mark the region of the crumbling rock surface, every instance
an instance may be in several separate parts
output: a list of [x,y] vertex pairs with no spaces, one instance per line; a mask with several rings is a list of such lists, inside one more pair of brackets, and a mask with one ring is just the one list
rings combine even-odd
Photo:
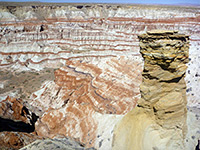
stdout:
[[17,150],[33,142],[38,139],[42,139],[41,138],[33,134],[21,132],[11,132],[3,131],[5,132],[0,132],[0,149],[3,150]]
[[140,45],[140,51],[144,59],[144,69],[142,74],[143,78],[140,88],[141,93],[141,97],[136,108],[129,112],[115,127],[114,134],[113,149],[116,150],[166,150],[176,150],[185,149],[185,142],[187,131],[187,125],[186,121],[187,113],[186,86],[184,78],[187,67],[189,46],[189,38],[187,35],[179,34],[175,31],[151,31],[146,34],[139,35]]
[[37,120],[38,116],[28,110],[23,104],[23,103],[22,99],[20,99],[12,98],[8,96],[6,99],[0,102],[0,149],[18,149],[23,147],[31,143],[37,139],[42,138],[35,135],[35,123]]
[[10,98],[9,95],[6,99],[0,102],[0,128],[1,126],[0,131],[10,131],[29,132],[34,132],[35,128],[35,122],[37,121],[38,117],[38,116],[28,110],[23,104],[23,103],[22,99]]
[[[39,106],[43,107],[44,115],[37,121],[36,126],[36,132],[41,136],[47,136],[52,138],[58,134],[69,136],[74,136],[72,137],[78,138],[88,146],[93,145],[96,139],[97,133],[98,132],[97,128],[98,120],[95,118],[99,115],[104,114],[124,114],[131,110],[135,105],[136,103],[128,98],[132,97],[136,97],[139,93],[135,93],[138,91],[134,91],[128,90],[132,87],[138,82],[136,77],[135,79],[135,73],[131,73],[128,69],[132,68],[134,72],[137,71],[138,66],[130,63],[122,57],[119,60],[114,58],[110,60],[104,59],[106,61],[99,61],[99,65],[100,64],[104,65],[104,69],[106,68],[107,72],[103,71],[100,67],[95,67],[94,65],[86,63],[83,60],[81,63],[78,61],[67,61],[67,67],[63,67],[55,71],[55,86],[48,87],[44,87],[44,91],[42,97],[44,101],[40,102],[41,96],[37,97],[35,95],[35,100]],[[110,74],[111,72],[112,65],[118,65],[117,69],[122,70],[126,70],[127,74],[127,78],[125,84],[124,82],[124,87],[121,86],[120,81],[123,77],[120,75],[114,73]],[[118,78],[113,82],[109,81],[111,78],[111,76]],[[114,117],[110,117],[110,123],[114,119],[119,117],[112,116]],[[107,79],[103,78],[102,75],[106,75]],[[123,69],[124,64],[126,64],[126,69]],[[131,81],[132,85],[127,81]],[[52,98],[48,97],[52,94]],[[87,73],[84,72],[88,69]],[[80,132],[82,136],[79,136]],[[32,105],[34,106],[35,101]]]
[[81,150],[95,150],[95,148],[84,148],[84,145],[73,140],[74,139],[66,138],[53,138],[55,139],[50,139],[38,140],[30,144],[25,147],[20,149],[21,150],[48,150],[46,149],[51,150],[78,150],[76,149]]

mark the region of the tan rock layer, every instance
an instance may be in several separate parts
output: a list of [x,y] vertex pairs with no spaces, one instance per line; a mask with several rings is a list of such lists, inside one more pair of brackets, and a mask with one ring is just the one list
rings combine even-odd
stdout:
[[114,150],[129,150],[127,149],[135,150],[147,150],[160,149],[171,150],[169,149],[177,150],[184,149],[184,140],[186,133],[186,114],[187,110],[186,105],[186,85],[184,80],[185,72],[187,68],[185,64],[188,62],[189,38],[188,36],[179,34],[175,31],[150,31],[139,36],[140,44],[140,51],[144,59],[143,81],[140,87],[141,91],[141,98],[138,102],[138,106],[126,115],[116,127],[115,129],[113,147]]

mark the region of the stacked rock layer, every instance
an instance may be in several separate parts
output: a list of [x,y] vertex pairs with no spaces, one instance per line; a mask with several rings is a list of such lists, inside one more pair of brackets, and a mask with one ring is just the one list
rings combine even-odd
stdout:
[[141,93],[141,98],[138,102],[137,107],[126,115],[115,128],[113,148],[115,150],[149,150],[162,149],[169,150],[171,149],[176,150],[185,149],[185,141],[187,130],[186,119],[187,115],[186,85],[184,79],[187,67],[186,64],[188,61],[189,37],[183,34],[179,34],[175,31],[161,31],[157,30],[155,31],[150,31],[145,34],[139,35],[140,45],[140,51],[144,59],[144,69],[142,75],[143,79],[140,87]]

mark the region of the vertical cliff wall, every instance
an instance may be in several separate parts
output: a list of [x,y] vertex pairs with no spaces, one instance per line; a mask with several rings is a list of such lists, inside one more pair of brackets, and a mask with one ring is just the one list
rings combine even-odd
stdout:
[[79,4],[50,4],[24,3],[18,4],[10,3],[1,3],[0,12],[0,101],[6,100],[8,96],[12,98],[21,98],[24,105],[38,116],[40,117],[34,126],[38,135],[51,137],[52,138],[58,135],[70,136],[84,143],[89,147],[95,147],[103,150],[111,148],[113,129],[114,125],[127,113],[135,107],[140,96],[139,86],[142,79],[143,60],[139,52],[139,42],[137,35],[142,33],[148,30],[157,29],[178,30],[182,33],[191,35],[190,50],[190,60],[187,73],[186,72],[187,88],[188,106],[192,106],[199,107],[199,73],[199,59],[200,27],[199,23],[200,19],[199,7],[154,6],[142,5]]
[[144,59],[144,69],[142,74],[143,78],[142,83],[140,87],[141,97],[136,108],[129,112],[116,127],[114,133],[113,150],[153,150],[157,149],[159,150],[163,149],[168,150],[172,149],[175,150],[185,149],[184,140],[186,136],[187,129],[186,124],[186,114],[187,110],[186,105],[186,86],[184,78],[187,67],[186,64],[188,61],[189,40],[188,36],[178,34],[174,31],[149,31],[147,34],[139,35],[140,43],[140,51]]

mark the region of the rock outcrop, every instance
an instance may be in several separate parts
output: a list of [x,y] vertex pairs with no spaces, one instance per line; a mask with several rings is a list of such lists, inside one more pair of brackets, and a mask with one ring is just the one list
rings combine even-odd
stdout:
[[[38,116],[28,110],[24,104],[23,106],[23,101],[22,99],[10,98],[9,95],[6,99],[0,102],[0,112],[1,126],[0,131],[8,130],[12,131],[15,130],[27,130],[20,127],[19,125],[19,129],[18,129],[15,127],[14,126],[12,130],[12,126],[13,125],[9,124],[9,127],[5,125],[7,123],[5,122],[9,122],[13,121],[13,124],[21,122],[23,124],[29,126],[30,129],[26,129],[28,130],[26,131],[30,130],[30,132],[32,132],[34,131],[34,127],[36,120],[37,122]],[[3,129],[5,128],[9,128],[10,126],[10,129]],[[4,119],[4,124],[3,122]]]
[[26,108],[27,107],[23,104],[23,100],[14,98],[7,97],[6,99],[0,102],[0,149],[18,149],[23,147],[31,143],[37,139],[39,139],[42,137],[38,137],[35,133],[35,123],[37,120],[38,116],[37,116]]
[[48,150],[46,149],[51,150],[95,150],[95,148],[84,148],[84,144],[79,143],[73,140],[74,139],[66,138],[67,137],[63,138],[47,139],[42,140],[38,140],[32,143],[21,149],[20,150]]
[[141,97],[136,108],[129,112],[115,127],[114,134],[113,149],[116,150],[171,150],[176,150],[185,149],[185,142],[187,131],[186,119],[187,115],[186,85],[184,79],[187,67],[189,47],[189,38],[187,35],[179,34],[175,31],[165,31],[153,30],[139,36],[140,44],[140,51],[144,59],[144,69],[142,74],[143,78],[140,88],[141,93]]
[[[19,132],[3,131],[5,132],[0,132],[0,149],[3,150],[18,150],[23,147],[33,142],[38,139],[42,139],[36,135],[31,133]],[[6,126],[10,126],[8,125],[3,125]]]

